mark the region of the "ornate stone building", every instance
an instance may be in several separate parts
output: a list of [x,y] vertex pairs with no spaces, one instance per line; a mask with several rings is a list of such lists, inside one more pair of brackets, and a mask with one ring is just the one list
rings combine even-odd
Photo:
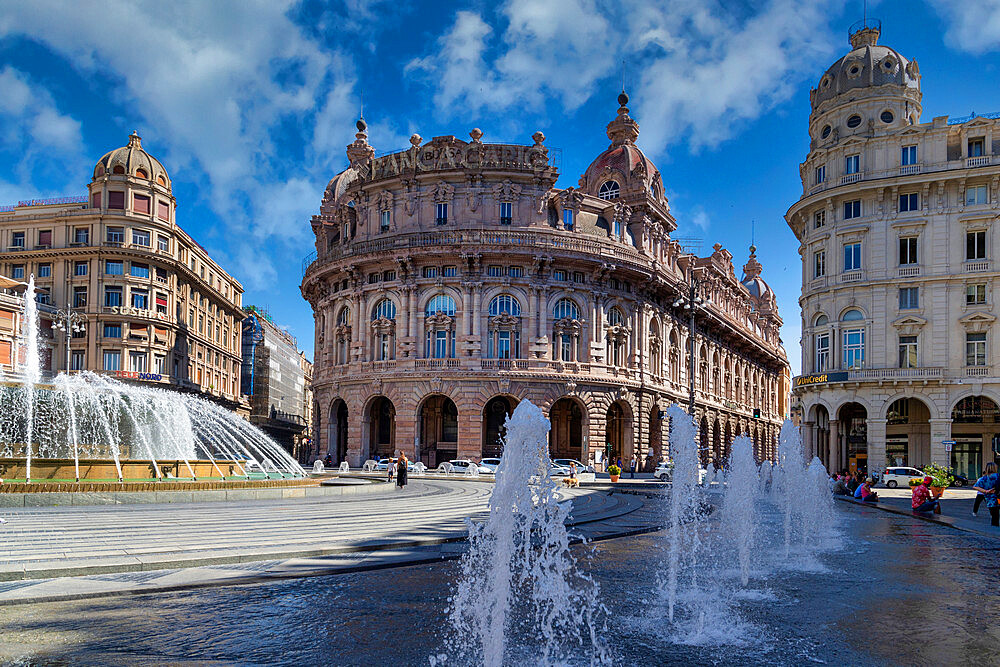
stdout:
[[[183,391],[197,392],[232,409],[245,411],[240,399],[240,357],[241,284],[220,267],[197,242],[178,225],[171,180],[162,164],[142,148],[140,137],[133,132],[126,146],[108,152],[95,164],[86,195],[46,200],[29,200],[0,208],[0,273],[25,283],[33,273],[41,305],[40,336],[52,355],[44,354],[48,370],[87,370],[112,375],[128,382],[151,383]],[[72,311],[84,324],[71,334],[54,332],[55,310]]]
[[850,35],[851,50],[826,71],[811,94],[810,150],[800,169],[804,194],[787,212],[786,219],[799,240],[802,259],[802,376],[794,380],[807,443],[831,468],[880,470],[889,465],[947,464],[972,477],[994,456],[993,439],[1000,432],[998,370],[992,362],[1000,352],[995,334],[998,236],[996,226],[1000,216],[1000,125],[996,117],[938,118],[921,124],[921,78],[917,63],[878,42],[881,25],[870,20]]
[[317,253],[305,270],[301,291],[314,309],[316,328],[314,389],[319,453],[353,464],[401,450],[431,466],[449,458],[497,456],[505,418],[520,400],[530,399],[551,417],[551,455],[580,459],[661,456],[664,430],[663,411],[671,402],[688,403],[691,340],[687,304],[695,285],[694,389],[704,460],[720,462],[735,434],[751,433],[760,458],[773,456],[777,431],[786,413],[789,377],[774,294],[760,276],[761,266],[751,253],[742,282],[735,273],[730,252],[717,244],[708,258],[685,253],[671,235],[675,229],[660,172],[635,144],[640,130],[621,94],[617,116],[606,126],[611,145],[589,165],[576,187],[555,188],[558,175],[539,131],[532,145],[484,144],[481,130],[471,130],[469,142],[447,135],[425,142],[415,134],[408,149],[376,158],[361,119],[355,141],[346,149],[351,166],[331,180],[313,224]]

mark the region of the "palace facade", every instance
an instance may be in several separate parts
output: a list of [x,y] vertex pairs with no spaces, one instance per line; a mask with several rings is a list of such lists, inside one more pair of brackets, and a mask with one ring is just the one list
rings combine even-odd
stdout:
[[305,270],[301,290],[315,312],[314,396],[319,455],[354,464],[400,451],[431,466],[456,457],[477,459],[500,454],[504,420],[520,400],[531,400],[551,418],[550,454],[585,461],[638,457],[650,463],[666,453],[664,411],[671,402],[686,405],[693,392],[704,461],[720,464],[736,434],[750,434],[760,459],[774,457],[777,432],[787,412],[790,374],[779,334],[781,318],[752,248],[741,279],[736,276],[730,252],[717,244],[707,258],[685,252],[671,236],[677,226],[669,208],[660,172],[635,144],[640,132],[622,93],[617,114],[607,127],[610,146],[589,165],[576,187],[556,188],[558,174],[540,131],[530,145],[486,144],[479,129],[471,130],[468,141],[445,135],[426,142],[415,134],[408,149],[376,158],[363,119],[347,152],[350,166],[331,180],[313,224],[317,250]]
[[[198,393],[230,408],[248,412],[240,401],[240,334],[242,286],[178,225],[170,178],[161,163],[142,148],[140,137],[133,132],[125,146],[106,153],[95,165],[86,195],[43,200],[27,200],[0,209],[0,273],[23,283],[34,275],[40,310],[40,335],[45,351],[42,363],[48,371],[94,371],[123,379]],[[72,318],[70,326],[57,331],[60,320],[65,324],[67,313]]]
[[953,119],[945,116],[921,123],[921,76],[916,62],[879,43],[880,23],[868,21],[850,35],[851,50],[828,69],[811,93],[810,150],[800,168],[803,195],[788,211],[785,218],[799,240],[802,259],[802,376],[795,379],[795,396],[802,413],[805,441],[830,469],[883,469],[888,465],[944,464],[975,479],[985,462],[993,460],[1000,426],[1000,367],[993,363],[1000,353],[1000,342],[993,329],[997,311],[1000,198],[1000,122],[997,114]]

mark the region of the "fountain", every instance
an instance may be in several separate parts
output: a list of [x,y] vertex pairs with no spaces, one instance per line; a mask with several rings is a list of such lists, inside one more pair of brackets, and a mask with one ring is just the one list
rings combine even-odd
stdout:
[[489,504],[489,516],[484,523],[469,523],[469,550],[461,560],[461,575],[449,607],[451,653],[464,662],[494,666],[505,664],[558,664],[567,658],[562,654],[575,648],[589,654],[591,662],[607,663],[607,655],[599,637],[599,619],[607,612],[599,602],[596,582],[578,570],[575,557],[571,554],[565,521],[569,511],[568,503],[559,503],[556,482],[550,477],[547,437],[550,425],[540,409],[524,399],[507,420],[503,459],[495,472],[496,480]]
[[343,474],[348,473],[350,472],[350,468],[349,463],[345,461],[340,463],[339,469],[339,473]]
[[741,582],[744,587],[748,585],[750,576],[759,516],[760,493],[757,464],[754,459],[752,441],[746,436],[739,436],[733,441],[728,463],[728,477],[722,505],[723,510],[722,531],[734,540]]
[[666,536],[668,544],[667,578],[665,585],[669,620],[673,621],[682,566],[681,551],[686,550],[689,558],[697,559],[697,517],[699,510],[696,489],[699,485],[698,445],[696,438],[696,429],[692,418],[676,404],[669,407],[667,411],[670,427],[670,451],[674,461],[671,490],[669,496],[669,510]]
[[22,382],[0,384],[0,475],[8,482],[106,482],[180,480],[302,478],[306,473],[293,458],[259,429],[222,407],[201,398],[147,386],[130,385],[93,372],[57,375],[50,384],[43,383],[39,364],[37,312],[33,276],[29,279],[24,308],[24,343],[26,348]]

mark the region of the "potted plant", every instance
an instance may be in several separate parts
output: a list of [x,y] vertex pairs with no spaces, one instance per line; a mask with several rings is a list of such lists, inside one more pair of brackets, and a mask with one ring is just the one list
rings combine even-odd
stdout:
[[607,471],[613,483],[617,482],[621,473],[621,468],[614,464],[613,464],[608,467]]
[[951,468],[944,467],[931,463],[925,469],[925,474],[931,477],[932,481],[930,486],[932,494],[934,498],[939,498],[943,495],[944,491],[954,480]]

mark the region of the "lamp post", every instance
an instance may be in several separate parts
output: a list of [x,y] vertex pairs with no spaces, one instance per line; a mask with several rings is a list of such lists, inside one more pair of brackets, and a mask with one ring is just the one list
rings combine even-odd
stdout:
[[700,308],[704,308],[710,303],[710,299],[701,297],[698,293],[701,285],[699,281],[692,277],[691,281],[688,286],[688,296],[680,295],[674,300],[673,307],[682,308],[689,313],[689,413],[693,419],[695,415],[695,388],[696,366],[695,346],[696,330],[696,311]]
[[72,334],[85,331],[86,321],[86,317],[83,313],[77,312],[68,306],[67,308],[56,310],[54,327],[60,331],[65,333],[65,345],[66,349],[65,356],[65,371],[68,376],[71,366],[71,342]]

